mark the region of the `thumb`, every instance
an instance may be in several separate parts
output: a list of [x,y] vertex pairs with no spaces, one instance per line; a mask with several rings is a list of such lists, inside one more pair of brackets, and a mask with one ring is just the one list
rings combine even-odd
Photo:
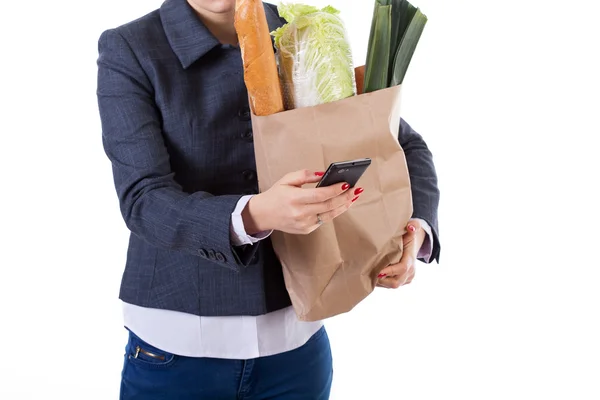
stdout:
[[405,249],[414,242],[417,236],[417,233],[421,228],[420,222],[417,220],[411,219],[408,223],[406,227],[406,231],[403,236],[402,238]]
[[306,184],[311,183],[315,183],[321,180],[324,174],[323,172],[318,171],[316,172],[304,169],[286,174],[278,183],[280,184],[293,186],[300,187]]
[[422,228],[421,222],[417,219],[410,219],[407,225],[407,231],[410,233],[414,233],[418,231]]
[[420,221],[416,219],[411,219],[408,223],[406,227],[406,232],[403,237],[404,244],[410,243],[417,236],[417,232],[422,229],[422,227]]

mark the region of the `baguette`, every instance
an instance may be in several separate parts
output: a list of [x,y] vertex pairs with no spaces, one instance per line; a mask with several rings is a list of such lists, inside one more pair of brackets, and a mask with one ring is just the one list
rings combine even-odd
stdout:
[[284,111],[282,92],[276,61],[263,3],[259,0],[236,0],[234,21],[241,51],[244,69],[244,79],[249,95],[252,112],[258,116],[265,116]]
[[356,67],[355,70],[355,78],[357,90],[357,95],[363,94],[364,92],[365,67],[365,65],[361,65],[363,66]]

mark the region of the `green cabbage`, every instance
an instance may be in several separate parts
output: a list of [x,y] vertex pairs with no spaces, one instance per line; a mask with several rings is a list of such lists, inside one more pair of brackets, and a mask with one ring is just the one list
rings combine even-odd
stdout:
[[302,4],[279,4],[278,9],[279,13],[288,23],[273,32],[277,49],[280,73],[287,109],[313,106],[339,100],[355,95],[356,89],[351,50],[343,22],[339,15],[339,11],[330,6],[320,9],[316,7]]

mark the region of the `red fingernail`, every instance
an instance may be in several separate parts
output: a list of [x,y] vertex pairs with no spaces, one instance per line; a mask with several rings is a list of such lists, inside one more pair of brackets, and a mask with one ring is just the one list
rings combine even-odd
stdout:
[[414,226],[410,225],[409,224],[408,229],[409,231],[414,232],[416,231],[416,228]]
[[355,195],[359,195],[364,192],[364,189],[362,188],[357,188],[354,192]]
[[359,198],[359,196],[355,197],[352,201],[353,202],[357,201]]
[[315,172],[315,175],[318,176],[324,176],[325,173],[323,172]]
[[345,183],[342,187],[342,191],[343,189],[344,191],[350,188],[350,185],[346,183],[346,185]]
[[387,276],[387,274],[380,274],[379,273],[378,278],[382,278]]

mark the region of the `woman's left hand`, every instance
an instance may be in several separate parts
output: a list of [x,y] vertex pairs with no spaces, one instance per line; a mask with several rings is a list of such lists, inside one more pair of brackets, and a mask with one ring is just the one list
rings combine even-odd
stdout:
[[418,253],[424,241],[426,233],[418,220],[411,220],[407,227],[407,232],[403,237],[403,253],[400,262],[396,264],[390,265],[382,270],[379,275],[377,286],[380,287],[396,289],[404,285],[411,283],[415,274],[415,266]]

